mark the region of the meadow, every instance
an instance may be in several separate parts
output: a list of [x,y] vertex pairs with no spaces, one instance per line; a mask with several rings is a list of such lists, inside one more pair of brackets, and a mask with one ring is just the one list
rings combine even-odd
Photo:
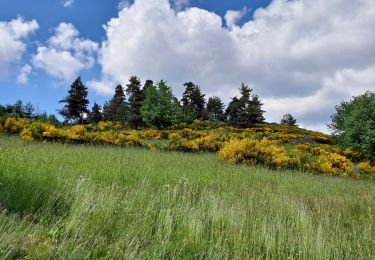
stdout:
[[148,150],[141,147],[124,147],[101,144],[71,144],[32,142],[25,142],[20,137],[3,134],[0,139],[0,256],[4,259],[213,259],[372,259],[375,252],[375,182],[366,179],[358,180],[350,178],[319,176],[298,171],[282,170],[272,170],[258,166],[235,165],[220,161],[214,153],[188,153],[155,149]]

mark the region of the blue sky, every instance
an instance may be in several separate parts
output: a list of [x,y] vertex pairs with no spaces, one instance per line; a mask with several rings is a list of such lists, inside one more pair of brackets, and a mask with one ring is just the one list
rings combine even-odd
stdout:
[[354,1],[348,0],[317,1],[301,0],[235,0],[139,0],[131,1],[109,0],[96,1],[82,0],[30,1],[24,0],[0,1],[0,85],[1,91],[0,104],[14,103],[18,99],[34,103],[40,110],[55,114],[60,105],[56,102],[65,96],[71,82],[76,76],[81,75],[84,82],[89,88],[90,100],[102,104],[109,99],[117,82],[125,85],[130,75],[139,75],[143,81],[150,78],[156,81],[164,78],[172,86],[177,96],[181,95],[183,81],[193,81],[200,85],[208,96],[219,95],[227,102],[237,94],[237,89],[242,82],[249,84],[264,102],[265,117],[269,121],[279,121],[283,113],[292,113],[304,127],[324,131],[336,104],[343,100],[362,93],[367,90],[375,90],[375,35],[373,31],[375,24],[375,3],[371,0]]

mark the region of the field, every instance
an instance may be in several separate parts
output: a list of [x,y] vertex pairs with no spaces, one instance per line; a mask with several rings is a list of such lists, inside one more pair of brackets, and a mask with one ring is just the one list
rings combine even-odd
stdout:
[[194,154],[156,150],[152,151],[135,147],[124,148],[112,146],[25,142],[20,137],[4,135],[0,138],[0,254],[3,259],[90,259],[94,258],[115,259],[169,259],[173,258],[192,259],[216,259],[220,258],[245,259],[372,259],[375,252],[375,185],[373,181],[321,176],[289,171],[272,171],[265,168],[229,164],[219,161],[215,154],[205,153]]

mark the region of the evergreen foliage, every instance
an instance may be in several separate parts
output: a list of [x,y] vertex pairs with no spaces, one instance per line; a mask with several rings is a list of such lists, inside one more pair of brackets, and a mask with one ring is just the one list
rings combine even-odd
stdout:
[[219,96],[213,96],[215,97],[210,97],[208,100],[206,110],[208,114],[209,119],[211,119],[215,121],[225,121],[224,107],[225,107],[224,103],[222,101]]
[[205,99],[205,94],[201,91],[200,87],[191,82],[188,82],[184,84],[185,88],[186,88],[183,94],[182,100],[182,105],[183,111],[187,117],[191,114],[192,114],[192,118],[193,120],[198,119],[206,119],[207,115],[205,109],[206,100]]
[[[129,84],[127,84],[126,92],[129,97],[128,100],[129,104],[130,114],[128,118],[128,124],[133,128],[137,128],[143,125],[143,123],[140,108],[141,110],[143,99],[144,101],[144,93],[141,89],[141,83],[138,77],[134,76],[132,76],[129,80]],[[146,86],[151,83],[152,86],[152,82],[146,82]]]
[[73,83],[69,91],[68,92],[68,96],[62,100],[58,102],[62,103],[66,103],[63,109],[59,110],[59,113],[64,117],[67,122],[72,120],[82,124],[86,113],[90,113],[86,106],[89,104],[89,100],[87,98],[88,93],[86,85],[85,87],[81,81],[81,77],[78,77]]
[[263,104],[260,101],[258,96],[252,93],[253,90],[243,83],[239,89],[241,95],[240,98],[234,97],[228,106],[226,112],[227,118],[228,116],[228,121],[232,126],[241,128],[245,128],[252,127],[256,125],[264,122],[263,112],[264,112],[261,108]]
[[103,120],[103,116],[101,110],[101,108],[95,101],[94,104],[88,118],[88,122],[93,124],[97,124],[99,122]]
[[292,126],[297,126],[297,120],[290,114],[288,113],[284,115],[283,116],[280,122],[282,124]]
[[[115,93],[113,97],[110,101],[105,103],[103,107],[103,119],[106,121],[113,121],[111,122],[118,121],[116,119],[118,111],[119,110],[121,106],[125,104],[125,94],[122,85],[118,84],[115,89]],[[124,120],[119,120],[122,121]]]

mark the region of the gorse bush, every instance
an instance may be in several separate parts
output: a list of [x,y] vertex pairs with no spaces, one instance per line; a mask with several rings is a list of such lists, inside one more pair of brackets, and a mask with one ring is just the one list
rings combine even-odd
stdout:
[[[214,129],[207,123],[208,129],[201,130],[188,128],[185,124],[183,129],[166,130],[146,129],[139,131],[125,129],[123,124],[108,122],[99,122],[98,124],[80,125],[58,128],[48,123],[32,122],[22,119],[7,118],[0,120],[0,131],[9,134],[19,134],[24,141],[32,141],[91,144],[107,144],[121,146],[142,146],[150,150],[161,149],[186,152],[218,152],[219,159],[233,164],[262,165],[272,169],[287,169],[305,171],[321,175],[375,178],[375,168],[370,162],[365,161],[361,151],[354,151],[348,148],[344,149],[330,144],[329,137],[323,134],[309,131],[294,127],[275,125],[245,129],[238,129],[230,127],[221,127]],[[205,126],[204,121],[195,121],[195,126]]]
[[241,140],[235,139],[230,141],[225,144],[223,148],[219,152],[219,158],[223,160],[227,161],[231,163],[243,163],[251,165],[261,164],[267,166],[271,168],[277,169],[286,168],[290,162],[290,159],[287,155],[286,149],[277,145],[277,142],[264,139],[260,141],[254,139],[246,138]]

